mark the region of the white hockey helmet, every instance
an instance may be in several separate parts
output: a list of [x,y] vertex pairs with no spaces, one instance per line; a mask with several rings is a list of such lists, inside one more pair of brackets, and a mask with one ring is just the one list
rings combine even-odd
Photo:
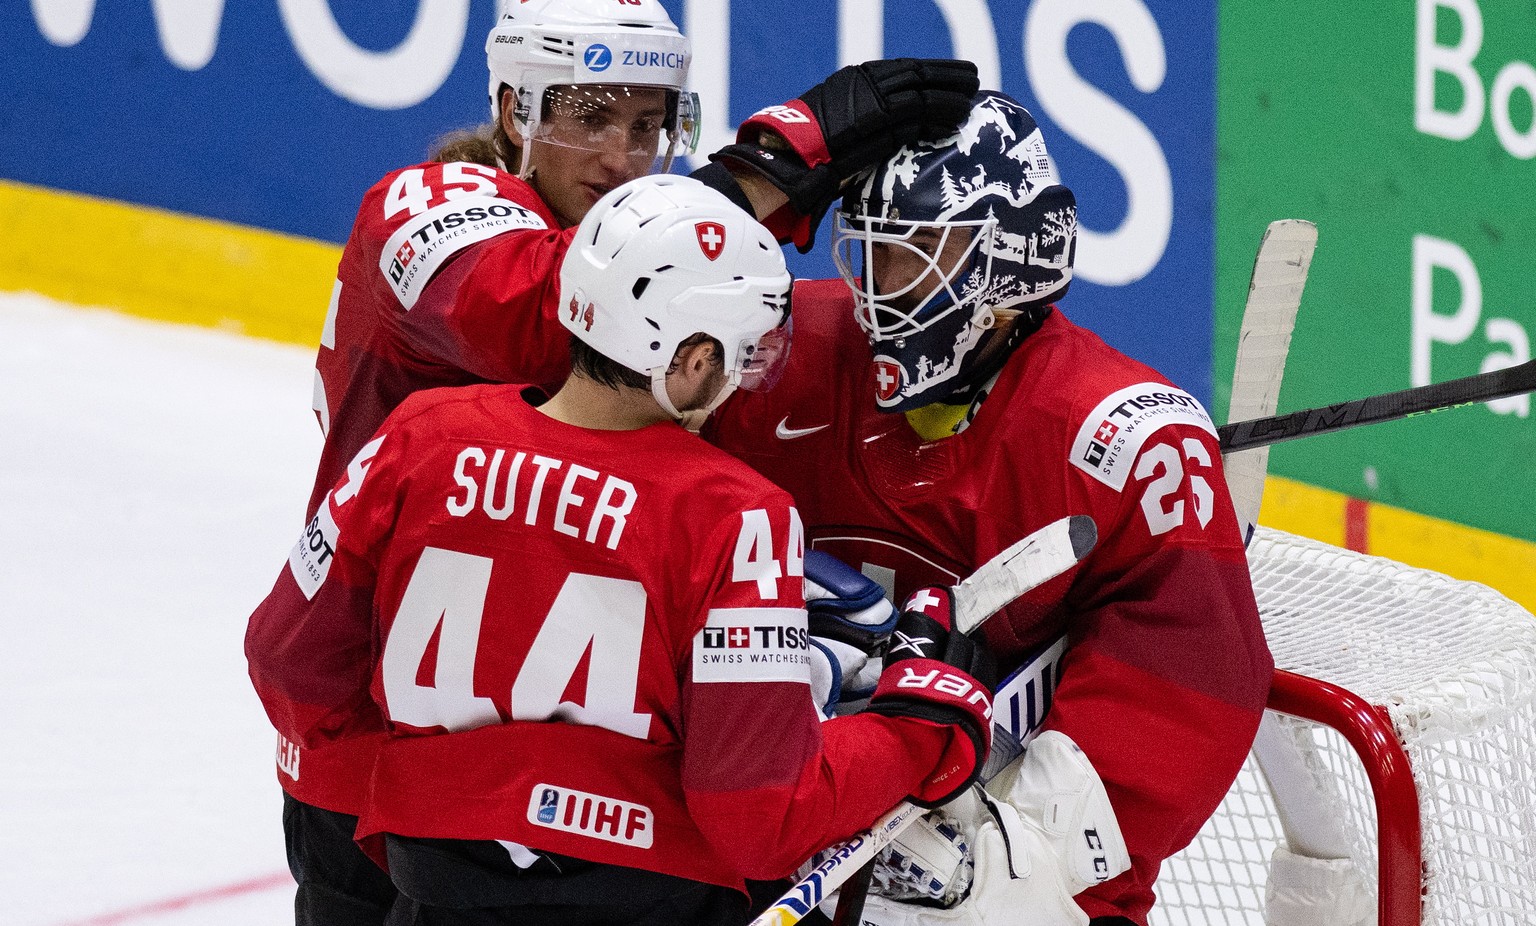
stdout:
[[561,321],[574,335],[604,357],[651,378],[652,394],[672,416],[682,418],[665,391],[665,376],[679,344],[698,332],[720,341],[727,383],[705,411],[713,410],[737,387],[760,392],[775,384],[789,353],[789,276],[781,249],[771,233],[724,196],[693,178],[661,174],[632,180],[603,196],[582,220],[560,268]]
[[[502,15],[486,40],[492,122],[500,122],[500,87],[511,87],[516,98],[515,116],[525,152],[532,140],[541,138],[541,120],[550,87],[570,87],[578,95],[593,87],[659,88],[667,91],[667,113],[649,156],[663,160],[659,170],[665,173],[675,155],[694,152],[700,132],[698,95],[684,90],[692,48],[658,0],[509,0],[502,4]],[[525,157],[520,174],[526,179],[529,159]]]

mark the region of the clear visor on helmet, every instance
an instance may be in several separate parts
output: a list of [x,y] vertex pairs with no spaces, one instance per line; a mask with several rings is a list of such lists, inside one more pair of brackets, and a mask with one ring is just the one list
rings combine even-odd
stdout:
[[857,295],[856,320],[873,341],[914,335],[956,309],[962,308],[981,293],[990,274],[990,253],[977,251],[994,234],[996,219],[941,222],[917,222],[876,218],[839,211],[834,232],[834,259],[840,273]]
[[553,85],[545,90],[542,105],[536,113],[527,99],[519,99],[519,115],[525,123],[530,141],[589,152],[620,155],[630,160],[635,174],[667,171],[674,156],[693,153],[700,135],[699,104],[697,94],[649,86],[614,84]]
[[762,392],[773,388],[781,378],[789,356],[792,324],[787,321],[758,338],[741,342],[736,352],[736,384],[742,389],[755,392]]

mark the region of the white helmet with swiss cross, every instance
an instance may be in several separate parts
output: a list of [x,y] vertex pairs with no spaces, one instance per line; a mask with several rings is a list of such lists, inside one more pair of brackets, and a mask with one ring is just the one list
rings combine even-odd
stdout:
[[696,333],[705,333],[721,343],[727,383],[710,407],[716,407],[736,386],[757,391],[774,385],[788,355],[790,277],[779,245],[768,230],[717,191],[691,178],[665,174],[648,176],[626,183],[602,197],[582,220],[560,269],[560,320],[574,335],[604,357],[651,378],[653,393],[663,408],[678,416],[665,391],[665,374],[679,345]]

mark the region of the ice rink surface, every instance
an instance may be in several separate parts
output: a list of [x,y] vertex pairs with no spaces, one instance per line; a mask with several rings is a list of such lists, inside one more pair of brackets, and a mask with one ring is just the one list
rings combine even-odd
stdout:
[[313,351],[61,305],[35,296],[0,294],[0,622],[6,645],[0,661],[0,712],[5,718],[0,760],[0,921],[13,926],[267,926],[293,921],[280,824],[280,794],[273,771],[274,736],[247,681],[241,641],[247,616],[274,581],[299,530],[322,439],[310,408]]

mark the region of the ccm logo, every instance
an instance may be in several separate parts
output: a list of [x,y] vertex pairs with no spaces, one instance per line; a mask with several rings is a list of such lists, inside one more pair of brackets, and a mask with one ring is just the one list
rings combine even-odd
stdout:
[[897,680],[897,687],[905,689],[930,689],[934,691],[971,704],[979,704],[984,706],[986,717],[991,718],[992,706],[987,690],[977,686],[968,678],[934,669],[925,672],[917,671],[911,668],[903,667],[903,676]]

